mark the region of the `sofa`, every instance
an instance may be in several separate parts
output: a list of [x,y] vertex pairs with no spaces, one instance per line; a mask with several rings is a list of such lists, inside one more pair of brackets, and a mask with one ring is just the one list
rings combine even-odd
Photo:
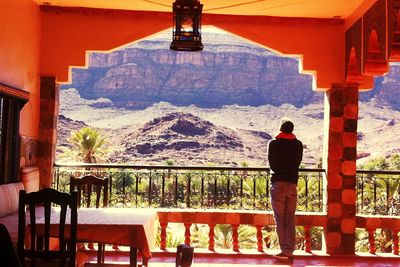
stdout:
[[18,214],[19,190],[25,190],[28,192],[39,191],[39,169],[36,167],[26,167],[21,169],[21,181],[14,183],[0,185],[0,223],[4,224],[9,232],[12,240],[15,245],[18,239]]

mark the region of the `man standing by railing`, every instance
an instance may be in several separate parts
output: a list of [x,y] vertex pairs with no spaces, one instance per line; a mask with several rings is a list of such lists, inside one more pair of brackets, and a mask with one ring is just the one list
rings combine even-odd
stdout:
[[285,119],[281,121],[280,132],[274,139],[270,141],[268,149],[268,159],[272,175],[271,180],[272,184],[271,189],[271,199],[277,231],[281,253],[273,256],[278,259],[293,262],[293,252],[295,248],[295,215],[297,199],[297,187],[299,167],[302,159],[303,149],[302,142],[298,140],[293,133],[294,125],[290,120]]

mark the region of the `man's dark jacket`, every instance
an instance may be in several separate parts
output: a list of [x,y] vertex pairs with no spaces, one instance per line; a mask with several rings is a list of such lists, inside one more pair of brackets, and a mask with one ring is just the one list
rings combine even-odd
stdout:
[[282,134],[283,138],[279,135],[274,139],[270,141],[268,149],[268,159],[272,175],[271,179],[272,183],[279,181],[283,181],[292,183],[297,184],[298,178],[298,172],[300,164],[302,160],[303,151],[303,147],[302,142],[296,139],[294,135],[286,134]]

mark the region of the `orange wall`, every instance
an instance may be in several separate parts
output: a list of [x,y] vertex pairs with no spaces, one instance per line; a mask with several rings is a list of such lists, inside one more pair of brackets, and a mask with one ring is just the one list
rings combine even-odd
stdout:
[[171,27],[172,17],[171,13],[141,12],[131,12],[127,11],[75,8],[59,8],[42,8],[42,42],[41,51],[42,55],[41,74],[52,75],[57,77],[57,81],[62,82],[68,80],[68,66],[85,66],[85,51],[90,50],[101,50],[106,51],[126,44]]
[[209,23],[228,31],[285,54],[290,55],[292,54],[301,55],[303,59],[303,71],[316,71],[316,76],[317,88],[320,90],[326,90],[330,88],[332,83],[344,83],[344,25],[342,20],[323,20],[313,19],[291,18],[258,17],[236,16],[223,16],[205,16],[204,23]]
[[[42,55],[41,74],[57,76],[59,82],[68,81],[68,66],[85,66],[85,50],[109,50],[134,41],[168,28],[172,25],[171,13],[139,12],[119,11],[95,9],[47,7],[42,10],[42,45],[41,49]],[[331,83],[344,83],[344,21],[336,20],[292,19],[280,19],[264,17],[231,16],[204,14],[203,19],[203,25],[211,24],[283,53],[300,55],[304,57],[303,66],[304,71],[317,71],[317,86],[321,91],[330,88]]]
[[0,82],[26,91],[30,92],[30,99],[23,109],[21,115],[20,133],[22,135],[36,139],[38,138],[39,112],[39,74],[40,23],[40,15],[38,6],[31,0],[0,0]]

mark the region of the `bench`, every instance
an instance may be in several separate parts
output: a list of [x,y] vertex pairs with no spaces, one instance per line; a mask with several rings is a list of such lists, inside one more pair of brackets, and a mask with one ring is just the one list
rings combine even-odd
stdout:
[[0,185],[0,223],[4,224],[9,232],[12,240],[15,245],[18,239],[18,214],[19,190],[26,190],[27,192],[31,192],[39,190],[39,169],[36,167],[26,167],[21,169],[21,182]]

